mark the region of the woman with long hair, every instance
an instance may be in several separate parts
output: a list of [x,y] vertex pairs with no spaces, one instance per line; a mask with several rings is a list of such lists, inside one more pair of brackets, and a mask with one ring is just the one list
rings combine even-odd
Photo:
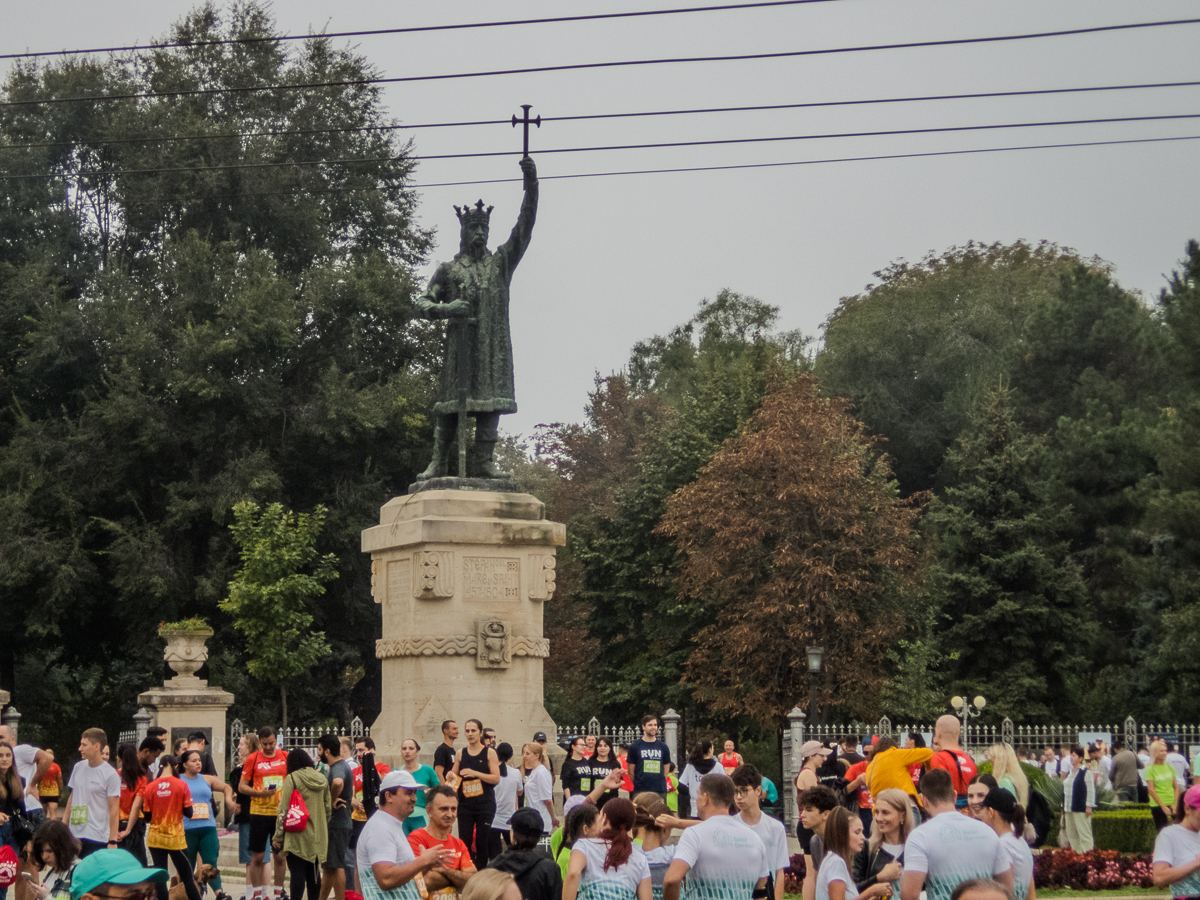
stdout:
[[[559,866],[564,882],[569,868],[572,847],[582,837],[596,837],[601,830],[600,810],[589,803],[584,802],[565,813],[563,828],[551,836],[551,850],[554,860]],[[553,846],[556,835],[561,841],[558,846]]]
[[486,869],[471,877],[460,896],[460,900],[522,900],[522,894],[512,874],[494,869]]
[[[614,752],[611,739],[604,736],[597,736],[595,744],[595,749],[590,759],[592,771],[593,786],[597,785],[614,769],[622,768]],[[619,789],[610,789],[603,792],[596,802],[597,808],[602,809],[607,802],[619,796]]]
[[908,836],[916,826],[915,816],[909,795],[900,789],[890,788],[880,792],[874,800],[874,813],[870,838],[865,847],[855,855],[853,869],[854,880],[859,892],[879,883],[890,883],[897,894],[902,867],[898,861]]
[[513,754],[513,748],[508,742],[502,742],[495,748],[499,762],[500,780],[495,789],[496,811],[490,827],[490,858],[495,860],[507,846],[511,846],[511,820],[518,807],[519,798],[522,792],[522,778],[518,769],[510,764]]
[[458,806],[457,817],[459,838],[466,844],[477,870],[485,869],[490,858],[490,829],[496,810],[494,790],[500,779],[498,757],[495,750],[483,744],[483,725],[479,719],[468,719],[463,729],[468,743],[461,751],[452,771],[458,780],[457,788]]
[[990,789],[983,802],[983,814],[980,819],[995,831],[1012,864],[1013,891],[1017,900],[1035,900],[1034,871],[1034,861],[1029,845],[1023,837],[1026,821],[1024,807],[1004,786]]
[[563,900],[653,900],[649,865],[643,853],[634,853],[631,832],[636,820],[636,810],[632,802],[621,797],[609,802],[600,814],[601,824],[600,834],[596,838],[587,837],[577,840],[571,851],[571,858],[563,890]]
[[46,820],[38,827],[33,837],[31,860],[40,872],[40,880],[29,885],[30,891],[40,900],[69,900],[72,874],[79,859],[80,846],[71,833],[67,825],[57,820]]
[[[320,863],[327,859],[328,841],[328,822],[332,812],[331,794],[328,780],[316,768],[310,756],[303,749],[293,749],[287,754],[286,767],[287,773],[279,789],[279,800],[275,831],[272,843],[275,853],[285,852],[290,879],[289,897],[293,900],[301,900],[307,888],[309,900],[317,900],[321,883]],[[309,817],[304,831],[296,832],[287,831],[285,825],[292,796],[297,791],[308,809]]]
[[840,806],[831,811],[826,821],[824,835],[824,854],[817,874],[815,899],[820,900],[869,900],[889,897],[893,886],[888,882],[876,883],[860,893],[850,874],[854,856],[863,849],[865,842],[861,819]]
[[[636,817],[632,834],[634,841],[639,843],[650,864],[669,864],[674,858],[675,846],[668,844],[672,829],[660,827],[656,824],[659,817],[671,814],[667,805],[656,792],[641,792],[633,799]],[[655,888],[657,898],[661,898],[661,885]]]
[[[421,763],[418,756],[421,748],[415,739],[410,738],[403,741],[400,749],[404,770],[409,772],[417,783],[425,788],[435,787],[440,783],[436,772],[431,766]],[[413,814],[404,820],[404,830],[406,835],[428,824],[428,815],[426,811],[425,789],[416,792],[416,803]],[[380,775],[386,774],[388,770],[384,765]],[[382,763],[376,765],[377,771]]]
[[148,772],[139,759],[136,747],[130,743],[120,744],[119,754],[121,791],[119,799],[119,831],[124,832],[128,826],[129,835],[119,843],[119,847],[132,853],[144,868],[148,864],[145,846],[145,823],[140,818],[130,824],[130,814],[135,797],[142,793],[148,781]]
[[558,826],[558,820],[553,807],[553,783],[544,749],[541,744],[535,742],[524,745],[522,751],[522,762],[528,772],[525,785],[525,798],[527,806],[536,810],[542,815],[545,835],[549,833]]
[[713,755],[713,743],[707,740],[701,740],[694,743],[689,751],[687,763],[680,774],[678,790],[681,802],[686,797],[688,801],[687,806],[680,802],[680,811],[694,819],[698,817],[697,800],[701,778],[715,770],[718,764]]
[[[222,792],[228,809],[235,812],[239,809],[232,787],[214,776],[201,774],[204,760],[199,750],[187,750],[180,756],[181,780],[188,786],[193,802],[193,815],[184,824],[187,846],[185,851],[190,865],[195,869],[198,858],[218,868],[219,844],[213,799],[216,791]],[[216,900],[227,898],[219,874],[212,882]]]
[[[192,802],[188,788],[176,775],[180,771],[177,757],[165,755],[160,758],[157,778],[146,785],[132,803],[128,823],[118,836],[118,841],[128,839],[132,826],[144,810],[150,814],[150,823],[145,835],[153,867],[166,869],[168,861],[173,864],[185,889],[188,900],[200,900],[200,895],[185,854],[186,844],[183,820],[192,813]],[[168,900],[168,886],[161,881],[154,885],[158,900]]]
[[972,777],[968,785],[966,796],[967,804],[964,810],[965,814],[973,818],[982,819],[983,801],[989,791],[999,786],[997,779],[992,774],[982,773]]
[[[21,851],[14,834],[13,816],[25,814],[24,789],[16,767],[13,746],[7,742],[0,742],[0,845],[9,845],[19,857]],[[4,898],[7,888],[0,888],[0,900]]]
[[1028,805],[1029,787],[1028,779],[1012,747],[1005,743],[1001,742],[992,745],[987,752],[987,757],[992,763],[992,774],[996,779],[999,787],[1009,791],[1023,808]]

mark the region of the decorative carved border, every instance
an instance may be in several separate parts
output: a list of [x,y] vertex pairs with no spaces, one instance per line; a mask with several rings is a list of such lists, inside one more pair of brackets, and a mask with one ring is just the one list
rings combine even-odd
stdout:
[[[376,657],[380,659],[421,656],[476,656],[478,652],[478,642],[475,635],[422,635],[398,639],[379,639],[376,644]],[[549,639],[524,636],[513,636],[508,639],[512,655],[540,658],[547,658],[549,654]]]

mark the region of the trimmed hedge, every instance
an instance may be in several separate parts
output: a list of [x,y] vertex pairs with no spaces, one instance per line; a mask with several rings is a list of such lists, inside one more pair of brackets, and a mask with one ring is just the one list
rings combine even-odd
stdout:
[[1096,848],[1102,850],[1116,850],[1123,853],[1144,854],[1152,852],[1157,833],[1153,818],[1148,807],[1134,808],[1126,808],[1112,810],[1098,810],[1093,814],[1092,825]]

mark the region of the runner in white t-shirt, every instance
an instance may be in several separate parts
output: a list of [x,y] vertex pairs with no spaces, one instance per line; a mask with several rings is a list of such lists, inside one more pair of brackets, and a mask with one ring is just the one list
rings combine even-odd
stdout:
[[728,776],[714,772],[704,776],[700,782],[697,799],[697,810],[702,822],[687,829],[679,840],[674,858],[664,878],[663,889],[664,900],[678,900],[682,886],[686,900],[745,900],[753,894],[763,897],[769,870],[766,847],[757,834],[727,812],[737,797],[733,782]]
[[416,791],[421,787],[408,771],[401,769],[386,774],[380,784],[378,808],[363,827],[356,848],[358,876],[365,900],[421,900],[417,881],[427,869],[443,864],[448,852],[442,845],[425,849],[419,857],[415,856],[403,828],[403,821],[412,814],[416,804]]
[[980,821],[958,813],[955,806],[956,794],[949,773],[942,769],[934,769],[924,775],[920,788],[926,811],[933,817],[912,832],[905,844],[900,900],[918,900],[922,890],[926,891],[928,900],[948,900],[958,883],[977,878],[994,878],[1011,892],[1013,886],[1012,865],[994,830]]
[[632,842],[631,834],[636,817],[633,803],[623,797],[608,801],[600,814],[601,834],[595,838],[581,837],[572,846],[570,860],[562,892],[562,900],[651,900],[652,894],[650,867],[645,854],[636,850]]
[[1181,823],[1168,826],[1159,833],[1154,846],[1152,869],[1153,884],[1157,887],[1169,886],[1173,897],[1200,896],[1200,786],[1192,786],[1184,795],[1184,817]]
[[1000,839],[1000,843],[1012,866],[1013,888],[1016,900],[1024,900],[1034,894],[1033,876],[1034,862],[1030,847],[1022,837],[1026,823],[1024,809],[1009,791],[999,787],[991,788],[983,800],[979,818],[993,829]]
[[766,852],[766,862],[769,873],[767,888],[769,897],[779,900],[783,899],[784,872],[790,865],[787,831],[782,822],[763,813],[760,807],[761,774],[754,765],[742,764],[730,774],[735,788],[735,802],[739,812],[738,820],[751,829],[763,842]]

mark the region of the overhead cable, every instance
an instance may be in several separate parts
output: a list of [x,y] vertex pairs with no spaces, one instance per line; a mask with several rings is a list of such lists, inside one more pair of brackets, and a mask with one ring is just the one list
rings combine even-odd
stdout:
[[1006,35],[853,46],[767,53],[627,60],[424,75],[330,81],[324,82],[220,88],[201,88],[188,90],[118,94],[0,102],[0,107],[29,106],[81,102],[93,102],[171,97],[202,96],[398,83],[408,83],[445,80],[640,66],[764,60],[903,49],[984,44],[1194,24],[1200,23],[1200,18],[1192,18]]
[[[1200,140],[1200,135],[1126,139],[966,149],[775,162],[664,168],[566,174],[558,175],[539,175],[539,181],[642,175],[771,168],[855,162],[895,160],[1035,150],[1163,143]],[[149,200],[128,200],[127,205],[142,205],[274,196],[295,196],[300,197],[382,190],[377,185],[353,187],[301,189],[217,195],[200,195],[188,197],[166,197]],[[434,188],[514,183],[521,182],[520,177],[404,185],[405,189],[420,190]]]
[[570,23],[588,21],[660,16],[810,4],[836,0],[770,0],[770,2],[755,2],[653,10],[478,22],[296,35],[267,36],[197,41],[164,42],[145,45],[134,45],[65,50],[0,54],[0,60],[107,53],[230,45],[241,45],[302,40],[374,36],[515,26]]
[[[1200,113],[1079,119],[980,125],[948,126],[912,129],[897,129],[800,135],[734,138],[540,149],[536,155],[588,152],[614,151],[797,141],[977,131],[1007,129],[1190,119],[1200,118]],[[518,150],[505,150],[423,155],[410,157],[378,157],[300,160],[256,163],[236,163],[208,166],[155,167],[138,169],[86,170],[70,173],[0,174],[0,181],[127,175],[141,175],[327,165],[351,165],[363,163],[414,162],[430,160],[498,157],[518,155]]]
[[[767,111],[794,109],[1010,97],[1186,87],[1200,86],[1200,81],[1174,82],[1001,91],[847,100],[666,110],[549,116],[542,116],[542,122],[574,121]],[[497,119],[335,128],[261,131],[119,138],[90,138],[83,140],[0,145],[0,151],[9,151],[58,147],[82,144],[89,146],[138,143],[163,143],[240,138],[298,136],[500,125],[510,125],[510,119]]]

